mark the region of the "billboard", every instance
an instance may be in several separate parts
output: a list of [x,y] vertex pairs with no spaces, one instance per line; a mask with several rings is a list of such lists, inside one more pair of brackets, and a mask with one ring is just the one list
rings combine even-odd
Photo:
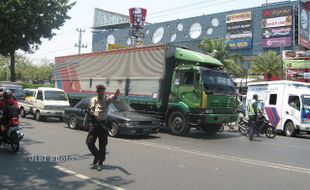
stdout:
[[286,50],[282,52],[282,57],[284,66],[286,69],[286,78],[290,80],[293,80],[303,82],[310,82],[310,51],[298,51],[290,50]]
[[309,24],[310,18],[310,2],[300,2],[300,7],[298,17],[299,15],[299,22],[298,20],[299,26],[298,24],[299,29],[299,33],[298,44],[303,47],[310,49],[310,36],[309,38],[310,30],[310,22]]
[[271,9],[267,9],[262,11],[262,48],[266,48],[287,47],[292,45],[292,41],[293,31],[292,27],[293,25],[293,13],[292,7],[283,7],[281,8]]
[[146,17],[147,11],[147,10],[143,8],[139,8],[135,7],[137,8],[130,8],[129,11],[130,23],[131,23],[133,28],[140,29],[142,29],[144,25]]
[[226,38],[228,46],[230,50],[247,49],[253,48],[252,47],[252,12],[248,11],[247,12],[243,12],[227,15],[226,16]]

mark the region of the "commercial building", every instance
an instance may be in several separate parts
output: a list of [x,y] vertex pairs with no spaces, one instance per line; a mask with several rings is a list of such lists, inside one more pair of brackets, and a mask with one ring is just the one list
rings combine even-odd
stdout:
[[[143,41],[144,45],[161,44],[173,43],[179,45],[186,46],[193,49],[199,50],[198,45],[203,39],[208,38],[216,39],[218,38],[225,39],[229,46],[230,53],[238,53],[245,56],[246,60],[251,60],[255,56],[269,50],[273,50],[279,53],[283,50],[303,50],[310,49],[310,42],[309,38],[310,30],[310,7],[308,1],[286,1],[275,3],[267,4],[257,7],[239,10],[228,11],[226,12],[175,20],[152,24],[146,24],[142,30],[144,34]],[[96,30],[96,33],[93,33],[92,52],[107,50],[108,44],[115,44],[119,46],[131,46],[133,41],[131,35],[131,29],[129,26],[123,28]],[[302,66],[310,68],[310,64],[307,63]]]

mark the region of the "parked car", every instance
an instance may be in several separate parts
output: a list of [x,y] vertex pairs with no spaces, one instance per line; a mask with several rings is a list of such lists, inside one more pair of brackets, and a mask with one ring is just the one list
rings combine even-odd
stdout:
[[16,84],[12,83],[0,83],[0,87],[1,91],[11,90],[15,95],[15,96],[18,101],[26,99],[25,98],[25,92],[21,85]]
[[[159,130],[159,122],[154,118],[138,113],[131,107],[125,102],[120,100],[116,100],[109,106],[108,113],[108,131],[109,135],[115,137],[121,135],[148,135],[152,133],[157,133]],[[71,129],[83,128],[83,121],[85,114],[84,110],[86,109],[90,102],[90,98],[84,98],[77,103],[74,107],[66,108],[65,109],[63,117],[65,124],[66,122]]]

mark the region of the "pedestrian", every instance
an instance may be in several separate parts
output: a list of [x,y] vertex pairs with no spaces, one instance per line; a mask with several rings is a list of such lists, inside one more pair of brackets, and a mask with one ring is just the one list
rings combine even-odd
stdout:
[[[94,157],[94,159],[92,164],[93,168],[97,167],[97,163],[100,170],[101,169],[104,161],[105,161],[106,155],[106,146],[108,143],[108,132],[106,127],[107,121],[107,113],[109,105],[119,96],[121,90],[117,89],[113,95],[108,96],[104,93],[106,89],[104,85],[97,85],[96,87],[97,91],[97,95],[91,99],[86,113],[90,116],[92,125],[89,128],[89,129],[86,141],[88,148]],[[99,150],[95,145],[97,138],[99,139]]]
[[250,126],[249,136],[249,140],[252,141],[254,140],[254,134],[256,130],[257,126],[258,107],[258,96],[259,95],[255,94],[253,95],[253,99],[249,101],[247,108],[248,107],[249,126]]

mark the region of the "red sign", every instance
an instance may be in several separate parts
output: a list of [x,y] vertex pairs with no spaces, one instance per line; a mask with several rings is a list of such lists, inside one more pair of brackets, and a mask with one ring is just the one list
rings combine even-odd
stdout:
[[133,27],[135,27],[137,29],[142,29],[144,25],[147,11],[147,9],[141,8],[130,8],[129,11],[130,21]]

